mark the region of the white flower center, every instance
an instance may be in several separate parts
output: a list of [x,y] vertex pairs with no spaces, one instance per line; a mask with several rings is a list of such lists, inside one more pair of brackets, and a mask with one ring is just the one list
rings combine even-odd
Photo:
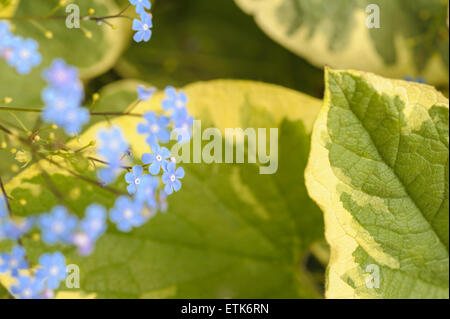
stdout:
[[162,156],[161,155],[157,155],[156,158],[157,161],[160,162],[162,161]]
[[155,124],[151,126],[151,130],[153,133],[157,133],[159,130],[159,126]]
[[101,227],[101,222],[98,220],[96,220],[92,222],[91,227],[95,230],[99,230]]
[[67,77],[66,71],[65,73],[63,70],[59,70],[59,71],[55,73],[57,74],[55,76],[58,81],[62,82],[66,81]]
[[32,290],[29,288],[25,288],[27,289],[23,290],[23,295],[25,298],[29,298],[32,297]]
[[63,232],[64,228],[64,225],[60,222],[55,222],[54,224],[53,222],[52,229],[54,232],[59,234]]
[[27,50],[21,50],[20,55],[22,58],[27,59],[30,57],[30,52]]
[[173,183],[176,179],[176,177],[173,173],[170,178],[170,179]]
[[182,108],[184,107],[184,103],[180,100],[176,100],[175,106],[178,108]]
[[111,140],[109,145],[111,150],[115,151],[118,150],[119,146],[118,142],[115,140]]
[[55,266],[51,267],[50,272],[50,273],[52,276],[56,276],[57,275],[59,270],[58,267]]
[[140,178],[136,178],[135,180],[135,184],[138,185],[139,185],[141,181]]
[[63,110],[65,107],[65,100],[63,99],[58,99],[56,103],[56,106],[58,110]]
[[89,243],[89,239],[87,235],[83,233],[78,233],[80,234],[75,235],[75,239],[74,241],[76,245],[80,247],[84,247],[88,245]]
[[16,268],[18,265],[18,261],[15,259],[11,259],[10,262],[10,268]]
[[124,212],[124,216],[126,219],[130,219],[133,215],[133,214],[132,210],[128,209]]
[[149,26],[146,24],[143,25],[143,30],[145,31],[149,30]]

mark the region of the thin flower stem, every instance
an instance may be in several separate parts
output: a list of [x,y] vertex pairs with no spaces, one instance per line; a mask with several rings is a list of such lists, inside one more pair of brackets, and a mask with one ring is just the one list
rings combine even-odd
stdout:
[[[6,192],[1,176],[0,177],[0,186],[3,196],[4,196],[8,212],[9,218],[13,217],[12,216],[12,210],[10,204],[9,199]],[[18,244],[23,247],[23,242],[21,237],[20,236],[17,240]],[[24,257],[26,261],[30,264],[30,262],[26,254]]]
[[[90,115],[95,116],[124,116],[141,117],[144,115],[139,113],[121,112],[90,112]],[[40,113],[43,111],[42,109],[34,108],[10,107],[0,107],[0,111],[8,111],[25,112],[36,113]]]
[[76,177],[84,181],[99,187],[116,195],[126,195],[126,193],[115,189],[108,186],[104,185],[96,180],[83,176],[68,168],[67,168],[60,164],[56,162],[37,152],[36,151],[36,155],[42,159],[69,173],[75,177]]
[[[48,15],[46,16],[23,16],[1,17],[0,15],[0,20],[22,20],[26,21],[31,20],[63,20],[67,19],[67,15]],[[129,16],[123,15],[128,8],[129,8],[130,4],[129,5],[119,12],[118,14],[99,17],[100,16],[88,16],[90,15],[80,17],[80,20],[87,21],[91,21],[98,22],[103,21],[108,19],[123,18],[129,19],[131,20],[134,18]]]
[[40,153],[34,148],[33,144],[26,139],[16,135],[11,131],[0,124],[0,130],[1,130],[8,134],[16,137],[23,143],[30,148],[31,152],[33,153],[33,157],[37,157],[48,162],[78,178],[86,182],[99,187],[114,194],[119,196],[123,195],[127,195],[127,193],[117,190],[111,187],[105,185],[96,180],[89,178],[78,173],[50,159],[46,156]]
[[[108,165],[109,167],[110,163],[106,161],[104,161],[90,156],[86,158],[90,159],[89,160],[100,163],[106,165]],[[127,170],[131,170],[133,168],[129,166],[122,166],[120,167]]]

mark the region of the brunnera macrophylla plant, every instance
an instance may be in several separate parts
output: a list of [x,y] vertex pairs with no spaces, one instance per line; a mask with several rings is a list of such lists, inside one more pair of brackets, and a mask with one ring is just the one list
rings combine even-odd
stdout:
[[[99,131],[96,143],[97,157],[89,156],[88,161],[102,165],[97,171],[97,180],[84,176],[66,167],[69,174],[109,191],[118,198],[110,211],[101,205],[93,203],[86,209],[84,216],[81,220],[65,204],[68,200],[53,184],[50,178],[46,178],[47,186],[62,203],[49,211],[33,217],[19,218],[15,215],[0,175],[0,241],[6,240],[16,242],[12,250],[0,254],[0,273],[12,276],[15,281],[10,292],[17,298],[52,298],[55,291],[67,277],[65,256],[60,252],[45,253],[40,256],[38,264],[31,264],[21,240],[32,231],[37,231],[42,242],[50,247],[57,245],[75,246],[80,256],[88,256],[94,251],[96,242],[106,231],[108,218],[123,233],[145,224],[159,211],[167,211],[167,196],[181,189],[184,172],[183,167],[178,167],[170,152],[163,144],[168,143],[173,130],[179,137],[179,142],[190,141],[193,120],[186,108],[187,96],[171,87],[166,88],[166,98],[162,103],[160,113],[134,114],[130,108],[126,113],[96,113],[83,106],[85,95],[77,68],[67,64],[63,59],[55,57],[51,64],[41,74],[47,85],[40,94],[44,106],[38,110],[12,106],[2,107],[0,111],[17,112],[40,112],[40,119],[34,132],[38,132],[41,125],[48,125],[52,128],[60,127],[67,136],[67,141],[81,133],[82,129],[95,116],[115,116],[120,115],[142,117],[143,121],[136,128],[139,134],[145,135],[148,146],[140,161],[136,161],[119,127],[113,126]],[[0,20],[0,57],[20,74],[25,76],[42,63],[38,43],[32,39],[25,39],[14,34],[8,22]],[[38,137],[38,133],[30,133],[1,122],[0,131],[23,145],[30,157],[27,161],[45,161],[60,166],[53,158],[59,156],[71,161],[65,154],[73,152],[82,157],[85,149],[72,150],[64,143]],[[147,0],[130,0],[129,5],[114,17],[127,17],[123,13],[133,5],[139,18],[133,20],[132,28],[135,32],[133,39],[138,42],[151,40],[152,17],[150,13],[151,3]],[[157,89],[138,86],[135,107],[141,102],[150,100]],[[127,185],[126,190],[119,190],[109,186],[124,174]],[[89,19],[107,24],[110,17],[90,17]],[[43,169],[42,175],[49,177]],[[94,145],[88,144],[86,149]]]

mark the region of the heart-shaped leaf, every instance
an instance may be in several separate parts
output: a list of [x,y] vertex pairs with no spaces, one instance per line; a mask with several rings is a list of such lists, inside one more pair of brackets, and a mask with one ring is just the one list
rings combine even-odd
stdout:
[[327,298],[449,298],[449,101],[431,86],[395,80],[390,80],[362,72],[328,70],[326,74],[326,96],[323,108],[315,124],[312,140],[312,150],[306,174],[306,180],[309,193],[324,211],[327,240],[331,247],[331,253],[328,275]]

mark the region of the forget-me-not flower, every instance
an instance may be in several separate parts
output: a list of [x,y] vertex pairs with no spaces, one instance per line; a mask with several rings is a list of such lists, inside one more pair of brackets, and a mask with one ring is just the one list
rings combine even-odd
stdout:
[[146,140],[150,147],[158,142],[165,143],[169,142],[170,138],[170,133],[167,127],[170,122],[169,118],[163,115],[158,117],[154,112],[146,112],[143,117],[148,123],[140,123],[137,128],[138,134],[146,134],[148,135]]
[[171,155],[169,150],[168,149],[164,147],[160,147],[157,143],[151,146],[153,153],[144,153],[142,156],[142,162],[145,164],[150,164],[149,168],[149,172],[153,175],[157,175],[167,162],[167,160],[170,156]]
[[75,135],[80,133],[83,126],[88,123],[90,118],[90,114],[87,109],[82,107],[76,108],[69,108],[66,112],[62,114],[62,121],[65,132],[69,135]]
[[10,219],[6,219],[3,223],[1,223],[2,230],[0,230],[4,234],[0,235],[0,240],[1,238],[2,237],[7,238],[11,240],[17,240],[21,237],[26,234],[30,231],[34,224],[34,218],[28,217],[24,219],[19,221],[14,221]]
[[21,39],[21,38],[15,42],[15,46],[13,48],[13,53],[8,61],[11,66],[15,67],[18,73],[23,74],[27,74],[31,72],[32,68],[37,66],[41,63],[42,59],[41,54],[37,51],[39,46],[37,42],[31,39]]
[[151,2],[148,0],[129,0],[130,3],[134,6],[135,6],[136,10],[137,13],[141,14],[146,12],[145,9],[150,10],[151,8]]
[[145,12],[141,12],[140,15],[141,20],[137,19],[134,19],[132,27],[132,30],[137,31],[133,37],[133,39],[137,42],[145,41],[146,42],[150,40],[152,33],[151,29],[152,27],[152,20],[151,16],[147,13]]
[[129,145],[124,138],[122,132],[120,128],[115,126],[109,129],[104,129],[98,132],[98,136],[99,146],[96,152],[107,161],[108,165],[98,171],[98,177],[103,183],[108,184],[113,183],[119,174],[120,174],[122,165],[122,158],[128,151]]
[[61,242],[68,242],[73,234],[78,222],[77,217],[68,213],[66,208],[62,206],[55,206],[50,213],[40,216],[37,223],[42,233],[42,238],[45,243],[52,245]]
[[135,194],[140,184],[143,177],[143,167],[139,165],[136,165],[132,167],[132,171],[125,174],[125,180],[129,185],[127,186],[127,190],[129,194]]
[[178,142],[187,142],[191,139],[192,135],[192,129],[194,118],[187,113],[183,113],[183,117],[179,117],[174,120],[174,130],[176,133],[178,137]]
[[52,63],[50,67],[43,71],[42,76],[49,84],[49,85],[62,91],[66,91],[71,90],[77,84],[79,80],[79,76],[78,71],[75,67],[68,65],[64,60],[60,59],[55,59]]
[[42,280],[46,287],[54,290],[58,288],[60,284],[66,277],[66,266],[65,257],[59,252],[52,253],[54,254],[47,253],[43,255],[39,258],[39,267],[36,274],[36,278],[39,280]]
[[155,208],[157,207],[156,196],[156,190],[158,186],[159,182],[159,179],[149,175],[145,175],[142,179],[139,187],[137,190],[135,197],[136,201],[140,202],[141,203],[145,203],[151,208]]
[[32,277],[28,275],[22,275],[17,278],[17,283],[11,287],[11,291],[17,298],[22,299],[38,299],[41,297],[40,294],[44,289],[44,285],[42,280]]
[[93,204],[86,208],[86,215],[80,223],[80,229],[85,233],[93,240],[97,240],[105,232],[107,227],[106,222],[107,214],[106,209],[101,205],[97,204]]
[[13,248],[11,253],[4,253],[0,255],[0,273],[9,273],[15,277],[18,275],[20,270],[28,269],[29,265],[25,257],[25,249],[21,246],[17,245],[13,247]]
[[163,100],[162,105],[163,109],[167,111],[171,111],[176,114],[177,113],[181,111],[184,112],[186,105],[188,101],[187,95],[182,91],[178,93],[174,87],[170,86],[168,86],[165,90],[166,98]]
[[152,87],[148,89],[141,85],[140,84],[137,88],[138,98],[139,101],[143,101],[144,102],[150,100],[150,99],[156,91],[156,88]]
[[6,201],[3,196],[4,195],[0,195],[0,220],[7,217],[8,216],[8,212],[7,208]]
[[116,200],[115,205],[110,212],[110,218],[113,223],[115,223],[118,229],[123,232],[127,232],[131,231],[133,227],[138,227],[142,226],[145,222],[145,218],[142,214],[143,207],[141,203],[134,201],[130,198],[126,196],[121,196]]
[[175,190],[175,192],[179,191],[182,185],[179,179],[183,178],[185,174],[184,170],[181,166],[176,169],[176,163],[169,161],[166,166],[162,178],[162,182],[166,185],[164,189],[164,190],[167,195],[171,195]]

